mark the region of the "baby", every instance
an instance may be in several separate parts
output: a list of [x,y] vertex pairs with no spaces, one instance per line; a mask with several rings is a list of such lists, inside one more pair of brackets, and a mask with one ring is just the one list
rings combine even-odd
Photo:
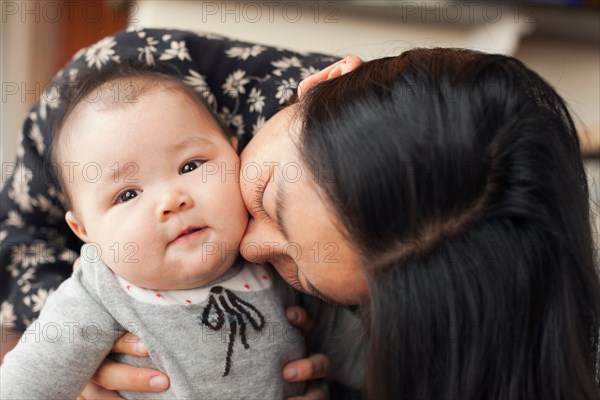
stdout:
[[39,318],[24,334],[19,345],[7,355],[1,368],[1,398],[75,398],[111,350],[114,340],[126,330],[138,335],[149,349],[150,358],[120,357],[119,362],[162,370],[170,377],[170,389],[161,393],[120,393],[124,397],[167,398],[281,398],[302,393],[304,386],[284,383],[280,376],[284,363],[304,356],[304,341],[286,319],[283,308],[296,302],[295,293],[265,266],[249,264],[239,256],[239,245],[249,219],[239,189],[239,162],[236,139],[229,136],[211,110],[182,82],[161,73],[118,67],[94,77],[94,85],[80,84],[57,120],[52,156],[69,207],[65,219],[75,234],[86,243],[81,250],[81,267],[50,296]]

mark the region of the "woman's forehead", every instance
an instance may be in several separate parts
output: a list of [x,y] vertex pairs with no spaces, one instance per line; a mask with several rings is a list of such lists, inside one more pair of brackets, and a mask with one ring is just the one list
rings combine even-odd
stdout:
[[295,144],[300,132],[301,121],[297,120],[297,112],[295,112],[295,106],[289,106],[275,114],[256,134],[241,154],[242,163],[253,162],[276,162],[283,159],[297,158],[297,148]]

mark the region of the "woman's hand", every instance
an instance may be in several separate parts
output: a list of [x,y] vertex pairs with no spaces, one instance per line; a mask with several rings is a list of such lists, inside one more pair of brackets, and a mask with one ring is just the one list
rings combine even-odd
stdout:
[[[284,380],[288,382],[295,382],[315,380],[327,377],[330,370],[330,363],[328,358],[322,354],[314,354],[306,358],[289,362],[284,366],[283,373]],[[300,329],[305,336],[312,330],[313,324],[303,308],[298,306],[293,306],[286,309],[286,316],[290,324]],[[310,400],[314,400],[327,399],[327,392],[324,387],[316,383],[309,383],[307,390],[303,396],[294,397],[287,400]]]
[[301,100],[307,91],[316,84],[322,81],[333,79],[352,71],[358,68],[363,62],[361,58],[355,55],[349,55],[343,59],[310,76],[301,81],[298,86],[298,98]]
[[[100,399],[122,399],[115,391],[120,390],[143,392],[161,392],[169,388],[169,378],[160,372],[155,370],[143,368],[139,368],[119,363],[106,359],[98,369],[88,384],[84,389],[79,398],[87,400]],[[127,333],[119,338],[113,347],[112,352],[126,354],[139,357],[144,357],[148,356],[147,348],[139,338],[131,333]]]

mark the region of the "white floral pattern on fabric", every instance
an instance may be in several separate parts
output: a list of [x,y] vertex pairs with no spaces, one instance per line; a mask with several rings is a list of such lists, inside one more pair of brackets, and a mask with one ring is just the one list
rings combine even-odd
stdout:
[[263,109],[265,105],[265,96],[262,96],[262,93],[260,89],[252,88],[249,94],[247,101],[249,108],[250,112],[262,113]]
[[120,62],[120,56],[115,55],[115,51],[113,48],[116,44],[114,38],[109,36],[103,39],[97,43],[91,46],[85,53],[85,59],[89,68],[93,65],[99,70],[101,69],[103,65],[107,64],[109,61]]
[[305,79],[310,76],[320,71],[320,70],[313,67],[314,66],[308,66],[310,67],[306,67],[300,68],[300,77],[301,79]]
[[231,112],[228,107],[223,107],[221,114],[224,119],[225,123],[232,126],[232,127],[236,128],[235,133],[240,136],[244,131],[244,127],[243,119],[242,115],[236,115]]
[[6,221],[7,226],[22,227],[24,223],[22,218],[20,214],[13,210],[8,211],[8,217]]
[[41,310],[47,299],[54,291],[54,289],[48,290],[43,288],[39,288],[41,289],[36,290],[38,291],[30,296],[25,297],[26,304],[30,306],[34,312],[38,312]]
[[199,31],[194,32],[197,36],[202,37],[211,40],[223,41],[227,41],[228,39],[227,37],[217,34]]
[[283,104],[294,94],[294,90],[298,87],[298,82],[292,78],[288,80],[282,80],[280,85],[277,88],[277,92],[275,96],[278,100],[279,104]]
[[12,264],[20,264],[22,269],[24,269],[32,266],[36,266],[40,263],[56,262],[53,249],[45,245],[45,243],[41,241],[36,241],[30,245],[22,244],[15,246],[11,249]]
[[65,202],[65,197],[63,193],[58,191],[57,190],[55,187],[51,186],[48,189],[47,193],[49,196],[54,198],[57,199],[60,204],[64,204]]
[[69,68],[68,79],[71,82],[75,82],[77,78],[79,70],[80,69],[75,68],[71,68],[70,70]]
[[60,100],[60,96],[58,92],[58,88],[54,85],[49,85],[44,92],[41,97],[40,102],[40,116],[44,121],[47,117],[48,112],[48,108],[53,109],[59,108]]
[[[71,59],[72,60],[76,60],[83,56],[85,53],[87,49],[88,48],[82,48],[75,53]],[[62,70],[61,70],[55,75],[59,76],[62,75]]]
[[135,33],[140,32],[144,30],[144,27],[138,24],[133,24],[126,28],[126,32],[131,33]]
[[45,145],[44,140],[39,127],[37,123],[33,123],[31,129],[29,133],[30,138],[32,139],[35,145],[37,151],[40,156],[44,156]]
[[49,199],[41,194],[38,194],[36,198],[36,204],[40,209],[48,214],[49,219],[57,222],[61,220],[64,216],[64,212],[53,204]]
[[238,69],[228,76],[225,82],[222,86],[224,93],[232,97],[237,97],[241,94],[245,94],[245,88],[243,87],[251,81],[245,77],[246,72],[240,69]]
[[79,254],[79,253],[76,252],[69,249],[64,249],[59,255],[58,259],[62,261],[66,261],[70,263],[71,264],[78,258]]
[[225,52],[226,55],[231,58],[236,58],[242,60],[246,60],[250,57],[256,57],[266,50],[266,48],[260,45],[255,45],[251,47],[238,47],[236,46],[232,47]]
[[19,132],[18,142],[19,144],[17,147],[16,153],[16,157],[17,161],[19,161],[23,159],[25,152],[24,145],[23,147],[23,143],[24,137],[23,132],[22,130],[20,134]]
[[175,58],[177,58],[182,61],[185,60],[191,60],[189,52],[186,46],[185,41],[171,41],[170,48],[166,50],[160,57],[159,59],[164,61],[165,60],[169,60]]
[[295,56],[291,57],[284,57],[278,60],[271,62],[271,63],[276,69],[272,71],[274,75],[278,76],[282,76],[283,72],[287,70],[292,67],[301,68],[302,64],[299,59]]
[[6,269],[12,278],[16,278],[19,274],[19,264],[16,262],[8,264]]
[[24,271],[24,273],[18,278],[17,283],[23,294],[31,291],[32,289],[32,283],[31,281],[35,278],[35,274],[36,270],[33,268],[29,268]]
[[8,193],[8,197],[14,201],[22,212],[33,212],[32,204],[32,200],[29,194],[29,183],[33,178],[33,171],[21,164],[18,164],[16,173],[15,173],[11,188]]
[[212,94],[206,81],[206,77],[191,69],[188,71],[189,75],[185,77],[184,82],[185,83],[193,88],[196,92],[200,93],[207,103],[210,106],[214,109],[216,109],[217,104],[215,96]]
[[155,46],[159,44],[159,41],[150,36],[146,38],[146,46],[142,47],[138,47],[137,49],[139,53],[139,57],[140,61],[143,58],[148,66],[152,66],[155,65],[154,55],[157,51],[157,48]]
[[17,319],[15,314],[13,305],[7,301],[3,301],[0,306],[0,325],[10,326],[14,325],[14,324]]
[[255,134],[262,128],[266,121],[266,119],[264,116],[260,116],[259,118],[258,116],[257,122],[253,125],[252,130],[253,134]]

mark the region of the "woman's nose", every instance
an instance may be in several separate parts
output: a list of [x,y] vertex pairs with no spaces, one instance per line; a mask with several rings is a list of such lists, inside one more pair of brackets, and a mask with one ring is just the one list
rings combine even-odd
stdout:
[[194,205],[192,198],[187,194],[178,190],[171,190],[163,195],[157,207],[156,214],[160,222],[167,220],[171,216],[190,208]]
[[240,246],[240,252],[245,259],[251,262],[258,263],[271,262],[285,254],[287,242],[281,236],[274,227],[271,227],[266,221],[262,221],[250,218],[248,225]]

